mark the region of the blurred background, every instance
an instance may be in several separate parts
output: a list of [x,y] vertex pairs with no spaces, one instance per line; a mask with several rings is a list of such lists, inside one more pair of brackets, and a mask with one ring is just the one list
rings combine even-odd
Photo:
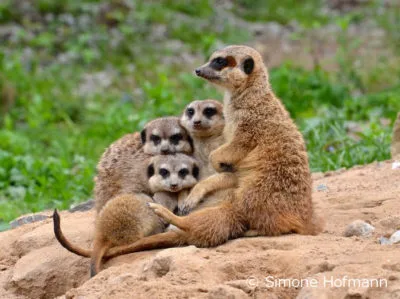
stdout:
[[228,1],[121,0],[109,1],[83,0],[0,0],[0,229],[7,229],[9,221],[21,214],[56,207],[63,209],[91,197],[96,164],[105,147],[126,133],[138,130],[149,120],[163,115],[179,115],[186,104],[195,99],[223,98],[211,85],[191,74],[194,68],[202,64],[214,50],[229,44],[245,44],[253,46],[261,52],[269,69],[273,89],[289,110],[306,139],[311,167],[314,172],[333,170],[390,158],[391,128],[400,104],[400,0],[288,0],[274,1],[248,0]]

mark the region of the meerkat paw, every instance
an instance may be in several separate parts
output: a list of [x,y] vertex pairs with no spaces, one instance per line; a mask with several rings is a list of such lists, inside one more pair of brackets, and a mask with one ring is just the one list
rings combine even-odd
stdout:
[[226,158],[221,151],[217,150],[214,150],[210,155],[210,160],[212,164],[212,165],[217,172],[234,172],[234,168],[232,164]]
[[202,189],[201,189],[194,187],[193,189],[185,200],[180,204],[178,206],[179,215],[186,215],[201,202],[205,195]]
[[148,205],[153,211],[156,215],[160,217],[169,222],[170,219],[169,214],[170,212],[163,206],[159,204],[155,203],[148,203]]

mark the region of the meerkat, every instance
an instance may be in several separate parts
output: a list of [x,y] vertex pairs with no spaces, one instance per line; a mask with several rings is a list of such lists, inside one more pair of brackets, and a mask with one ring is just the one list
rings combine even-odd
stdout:
[[179,117],[163,117],[149,122],[140,133],[127,134],[108,147],[102,156],[97,166],[97,175],[95,179],[95,183],[94,194],[96,211],[99,212],[107,201],[119,194],[132,194],[139,193],[150,194],[151,192],[148,185],[146,173],[142,170],[148,166],[148,161],[153,155],[162,154],[172,154],[177,152],[181,153],[192,154],[193,150],[192,140],[184,128],[179,123]]
[[179,207],[179,214],[183,215],[187,214],[191,211],[197,210],[205,207],[215,205],[222,196],[219,194],[213,194],[213,196],[206,196],[221,189],[226,189],[233,186],[232,176],[227,173],[223,175],[213,176],[216,172],[212,166],[209,159],[210,153],[224,143],[224,139],[223,132],[225,124],[223,113],[223,105],[215,100],[207,99],[200,101],[194,101],[187,105],[180,120],[181,125],[187,130],[193,141],[193,145],[194,149],[193,156],[198,160],[201,165],[201,173],[200,178],[201,182],[194,187],[188,196],[178,203]]
[[261,55],[255,50],[246,46],[230,46],[213,53],[208,63],[195,70],[197,75],[224,89],[224,111],[225,121],[224,136],[227,142],[210,154],[212,166],[219,172],[231,170],[237,180],[237,185],[229,195],[233,197],[216,206],[195,211],[186,216],[176,216],[161,206],[153,203],[149,204],[157,214],[180,229],[146,237],[130,245],[115,247],[108,251],[107,256],[111,257],[136,251],[186,245],[194,245],[198,247],[211,247],[219,245],[230,239],[247,235],[274,236],[291,233],[308,234],[318,234],[322,228],[315,214],[311,197],[311,177],[305,143],[301,134],[281,102],[274,94],[270,86],[267,69],[264,64]]
[[216,172],[209,160],[210,153],[224,143],[223,131],[225,123],[223,113],[223,105],[215,100],[208,99],[200,101],[199,100],[191,102],[187,105],[180,119],[181,125],[187,130],[193,141],[193,146],[194,148],[193,155],[201,164],[201,171],[200,178],[202,179],[208,177]]
[[400,112],[399,112],[396,119],[393,130],[392,142],[391,151],[392,159],[400,159]]
[[142,193],[134,194],[121,194],[108,201],[101,210],[96,219],[96,224],[93,250],[84,249],[72,244],[66,239],[61,230],[60,223],[60,218],[56,210],[53,215],[55,235],[63,247],[72,252],[87,257],[91,257],[91,263],[90,272],[92,277],[100,271],[102,258],[107,249],[119,245],[129,244],[142,238],[153,234],[163,232],[167,224],[154,213],[147,205],[147,203],[155,202],[172,211],[176,208],[179,197],[188,195],[185,191],[193,186],[197,183],[199,176],[199,168],[195,159],[184,154],[176,154],[174,155],[160,155],[152,157],[147,168],[147,172],[149,189],[154,193],[153,199],[148,195]]

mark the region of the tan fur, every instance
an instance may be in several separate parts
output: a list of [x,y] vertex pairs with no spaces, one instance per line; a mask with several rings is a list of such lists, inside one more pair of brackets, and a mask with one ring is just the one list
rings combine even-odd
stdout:
[[400,159],[400,112],[399,112],[396,119],[393,130],[392,142],[391,151],[392,159]]
[[[185,215],[191,211],[200,209],[205,207],[214,206],[224,198],[223,194],[217,194],[216,191],[229,188],[234,186],[236,181],[232,175],[227,173],[220,175],[215,175],[216,171],[212,166],[209,157],[210,153],[223,144],[225,139],[223,133],[225,122],[223,114],[223,105],[215,100],[208,99],[200,101],[194,101],[187,105],[180,121],[182,125],[189,133],[192,138],[194,147],[194,156],[201,165],[201,182],[196,185],[191,191],[188,197],[178,203],[180,214]],[[215,115],[211,116],[207,116],[206,109],[215,109]]]
[[[193,141],[194,150],[193,155],[200,164],[201,173],[200,177],[201,179],[206,178],[215,173],[215,170],[210,163],[209,158],[210,153],[224,143],[223,131],[225,123],[223,113],[223,105],[216,100],[206,99],[208,100],[194,101],[188,104],[180,120],[181,125],[188,131]],[[207,108],[215,108],[216,114],[209,118],[204,115],[205,109]],[[188,112],[191,108],[195,115],[190,116]]]
[[[220,172],[227,169],[232,169],[239,185],[226,195],[232,197],[217,206],[200,210],[183,217],[172,215],[160,206],[155,207],[155,212],[181,229],[177,231],[144,238],[133,244],[120,248],[114,248],[108,252],[106,256],[115,256],[124,253],[153,248],[191,244],[201,247],[217,246],[232,238],[243,236],[247,230],[262,236],[275,236],[289,233],[316,234],[322,230],[314,214],[311,196],[311,177],[304,140],[284,107],[271,90],[268,79],[268,73],[258,52],[248,46],[231,46],[214,53],[207,64],[195,71],[198,75],[225,89],[224,104],[225,125],[224,134],[227,142],[212,153],[210,158],[215,169]],[[218,56],[228,60],[227,66],[218,71],[212,66]]]
[[[146,205],[153,201],[150,196],[140,193],[135,194],[122,194],[115,197],[107,202],[97,215],[93,251],[77,247],[69,242],[63,235],[60,226],[60,220],[58,215],[53,216],[55,226],[54,230],[57,238],[65,248],[77,254],[92,258],[91,275],[93,276],[100,271],[101,265],[101,261],[105,252],[110,248],[114,246],[129,244],[142,238],[157,233],[161,233],[164,229],[166,224]],[[155,192],[154,197],[154,202],[172,211],[177,207],[177,203],[182,197],[187,195],[186,189],[189,189],[197,183],[197,179],[194,175],[195,169],[198,163],[193,158],[183,154],[177,154],[173,155],[161,155],[152,157],[149,162],[149,168],[153,169],[149,181],[150,189]],[[170,173],[165,179],[159,175],[161,169],[169,169]],[[187,169],[189,173],[184,177],[180,177],[179,172],[183,169]],[[144,168],[143,172],[147,172]]]
[[[95,182],[94,194],[97,213],[99,212],[108,200],[120,194],[133,194],[138,193],[151,194],[149,187],[147,175],[145,170],[152,155],[160,154],[164,150],[170,154],[177,152],[191,154],[193,150],[187,132],[179,123],[179,118],[175,117],[167,117],[154,120],[148,123],[142,132],[144,139],[144,146],[139,133],[127,134],[108,147],[102,156],[97,167],[97,175]],[[168,141],[170,137],[178,132],[184,137],[177,146]],[[151,136],[153,131],[157,131],[162,141],[156,146],[151,140]]]

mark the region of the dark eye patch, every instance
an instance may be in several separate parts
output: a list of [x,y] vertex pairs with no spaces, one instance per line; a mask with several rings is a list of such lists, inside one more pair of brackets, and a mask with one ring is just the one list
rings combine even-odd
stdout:
[[219,71],[223,69],[224,67],[228,66],[228,60],[226,58],[220,57],[216,57],[218,58],[213,59],[210,64],[210,67],[214,69]]
[[170,137],[170,142],[175,145],[177,145],[183,138],[182,134],[178,133],[179,134],[175,134]]
[[170,174],[170,172],[166,169],[165,168],[161,168],[159,171],[159,173],[163,178],[167,178]]
[[148,178],[152,177],[153,176],[155,171],[154,172],[154,168],[153,164],[150,164],[147,169],[147,174]]
[[191,119],[195,113],[195,110],[192,108],[187,108],[186,111],[186,115],[187,115],[189,119]]
[[199,177],[199,167],[196,165],[194,165],[192,172],[193,178],[194,176],[197,180]]
[[216,108],[208,107],[206,108],[205,108],[203,112],[204,116],[208,117],[206,118],[211,118],[213,116],[217,114],[217,112]]
[[157,145],[161,142],[161,138],[157,135],[152,134],[150,137],[150,140],[156,145]]
[[189,173],[189,170],[186,168],[182,168],[184,169],[179,170],[178,174],[180,178],[184,179]]

